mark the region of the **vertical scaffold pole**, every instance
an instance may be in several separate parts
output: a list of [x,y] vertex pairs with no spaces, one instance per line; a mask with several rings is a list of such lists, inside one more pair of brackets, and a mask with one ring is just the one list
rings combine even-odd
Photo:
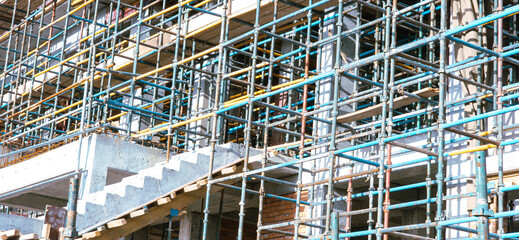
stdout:
[[[487,188],[486,165],[486,151],[479,151],[474,154],[475,160],[476,187],[476,208],[473,212],[473,216],[478,216],[477,226],[478,232],[478,239],[488,239],[489,227],[488,219],[489,211],[488,213],[489,208],[487,198]],[[478,32],[478,45],[483,47],[483,36],[484,26],[480,26],[477,28]],[[478,70],[477,81],[479,83],[483,83],[484,74],[483,65],[479,65],[477,69]],[[480,0],[478,3],[478,18],[482,18],[484,15],[484,1]],[[476,102],[477,110],[476,114],[479,115],[483,113],[482,99],[477,97]],[[476,122],[476,129],[478,133],[484,131],[484,123],[483,119]],[[481,141],[476,141],[477,146],[481,146]],[[478,92],[482,91],[482,89],[478,87]]]
[[337,212],[332,212],[331,215],[331,236],[331,240],[337,240],[341,239],[339,237],[340,230],[339,232],[339,220]]
[[[9,36],[7,40],[7,47],[5,55],[4,73],[8,71],[9,61],[9,57],[11,53],[11,46],[12,38],[14,31],[15,22],[18,9],[17,10],[18,0],[15,0],[13,4],[13,8],[12,10],[13,12],[11,20],[11,24],[8,35]],[[6,86],[7,81],[8,77],[5,73],[3,79],[3,80],[0,84],[0,106],[4,106],[4,89]],[[4,126],[4,132],[9,132],[9,126],[13,127],[12,126],[12,124],[9,124],[5,123]],[[9,98],[6,102],[7,107],[6,111],[9,111],[9,104],[10,100]],[[2,139],[2,142],[6,142],[7,135],[4,135],[4,139]],[[6,91],[6,93],[12,91],[8,90],[10,91]],[[14,63],[14,58],[13,61]]]
[[[380,23],[375,24],[374,41],[375,39],[374,48],[374,53],[378,55],[381,48],[381,43],[382,33]],[[368,198],[369,204],[369,208],[373,208],[374,204],[374,200],[375,182],[374,175],[370,175],[369,199]],[[373,64],[374,71],[373,76],[373,81],[379,82],[381,78],[380,61],[375,61]],[[375,221],[373,216],[374,212],[368,212],[368,230],[372,230],[373,227],[377,228],[377,225],[374,226]],[[373,133],[372,138],[376,138],[376,128],[373,124],[372,129]],[[371,154],[374,155],[376,150],[376,146],[371,146]],[[378,11],[376,11],[375,16],[380,19],[381,13]],[[374,96],[372,99],[373,103],[377,103],[378,97]],[[382,0],[377,0],[376,3],[377,6],[381,5]],[[368,240],[373,240],[373,234],[368,235]],[[370,119],[373,121],[377,121],[377,116],[374,116]]]
[[[394,85],[395,71],[395,59],[391,58],[390,61],[390,65],[389,92],[388,112],[387,127],[387,136],[390,137],[392,136],[393,126],[393,117],[395,89]],[[383,206],[384,208],[384,228],[389,228],[389,218],[390,212],[389,208],[390,204],[391,173],[392,172],[391,168],[386,169],[385,184],[385,197]],[[397,15],[392,14],[391,21],[391,35],[390,40],[391,42],[390,49],[396,48],[397,36]],[[386,163],[389,167],[392,163],[391,159],[392,155],[392,147],[389,143],[386,148],[387,149]],[[393,0],[391,7],[392,13],[397,12],[397,1]],[[384,240],[388,240],[389,236],[390,235],[384,234],[383,237]]]
[[[497,110],[503,110],[503,103],[502,99],[503,95],[503,58],[499,57],[497,60],[497,79],[496,77],[497,83],[496,95],[497,97]],[[504,161],[503,157],[504,151],[504,146],[501,145],[497,146],[498,164],[498,188],[499,190],[504,187],[503,172],[504,168],[503,167]],[[497,47],[496,51],[499,55],[503,53],[503,18],[499,18],[497,21]],[[503,115],[497,115],[497,140],[500,144],[503,139]],[[498,212],[500,213],[504,211],[504,192],[502,191],[498,191]],[[498,233],[501,238],[504,231],[504,219],[499,217],[498,222]],[[497,7],[496,11],[499,13],[503,11],[503,0],[497,0]]]
[[[444,174],[445,168],[444,164],[445,134],[445,130],[443,127],[446,117],[445,101],[446,95],[446,72],[445,72],[447,57],[446,58],[447,45],[446,38],[443,33],[446,31],[447,11],[447,0],[441,0],[441,7],[440,9],[441,13],[439,46],[440,44],[439,67],[439,112],[437,129],[438,127],[438,168],[436,177],[437,185],[436,205],[437,205],[435,222],[443,221],[445,217],[443,211],[444,207],[443,203],[444,183]],[[436,240],[444,240],[444,228],[439,224],[436,228]]]
[[[301,187],[303,179],[303,163],[299,163],[298,168],[298,175],[296,184],[298,185],[296,193],[296,202],[294,228],[294,238],[295,240],[299,239],[300,215],[301,197],[302,191],[302,187]],[[304,155],[305,140],[306,128],[306,120],[308,93],[308,84],[303,85],[303,93],[301,115],[301,131],[299,151],[299,159],[303,159]],[[310,50],[311,41],[312,10],[307,11],[307,27],[305,47],[304,74],[304,79],[309,79],[310,57],[311,48]],[[313,0],[309,0],[309,5],[312,5]]]
[[210,155],[208,182],[206,191],[204,213],[203,226],[202,239],[206,240],[208,231],[210,200],[210,196],[212,185],[210,181],[213,177],[214,162],[216,149],[216,145],[218,142],[218,131],[217,131],[219,116],[215,112],[219,109],[220,89],[222,84],[225,65],[226,64],[224,55],[225,53],[224,49],[223,44],[226,40],[227,16],[228,12],[228,4],[229,0],[224,0],[223,5],[223,12],[221,16],[221,26],[220,33],[218,59],[217,74],[215,90],[215,103],[213,106],[213,114],[211,122],[211,133],[210,148],[211,146]]
[[376,240],[382,240],[383,236],[380,230],[384,227],[384,198],[385,168],[386,146],[385,139],[387,136],[387,117],[389,98],[389,93],[390,69],[390,58],[389,53],[391,45],[391,23],[392,7],[391,0],[387,0],[385,8],[386,9],[385,16],[386,14],[384,37],[384,64],[383,68],[384,74],[383,85],[382,102],[381,127],[378,140],[379,142],[379,150],[378,148],[379,156],[379,171],[377,176],[378,180],[378,199],[377,203]]
[[[63,233],[65,240],[70,240],[75,239],[77,234],[76,230],[76,226],[77,204],[79,192],[79,177],[80,176],[76,175],[69,180],[69,189],[67,207],[67,214],[65,220],[65,229]],[[81,127],[80,131],[83,131],[84,127],[86,102],[87,97],[88,85],[88,80],[85,84],[85,89],[84,89],[81,119],[80,127]],[[61,59],[63,59],[66,46],[69,17],[67,16],[65,19],[65,23],[63,35],[63,50],[61,53]],[[79,141],[79,149],[77,154],[76,173],[79,173],[81,158],[81,150],[83,138],[83,134],[81,134]],[[67,1],[67,12],[70,12],[71,6],[71,1]],[[58,83],[59,87],[59,77],[61,76],[62,66],[61,64],[59,68]],[[58,89],[56,87],[56,92]],[[94,31],[95,33],[95,26]]]
[[[10,28],[8,33],[7,46],[5,56],[4,72],[8,71],[9,62],[9,58],[11,51],[11,45],[13,33],[14,31],[15,21],[18,9],[17,7],[18,5],[18,0],[14,0],[13,7],[12,11],[13,11],[11,19],[11,23]],[[6,84],[7,75],[4,75],[4,78],[1,84],[0,92],[0,96],[2,96],[2,98],[0,98],[0,106],[4,106],[4,100],[3,100],[5,84]]]
[[[487,197],[487,183],[486,160],[486,153],[483,149],[483,151],[479,151],[474,153],[475,159],[475,169],[476,191],[476,206],[472,213],[474,217],[477,216],[477,240],[484,240],[489,239],[489,219],[487,219],[491,216],[489,208]],[[479,98],[476,100],[477,106],[477,113],[478,115],[482,113],[481,106],[481,101]],[[482,27],[478,29],[478,42],[481,47],[482,44]],[[481,83],[482,81],[482,64],[478,68],[478,82]],[[476,123],[477,127],[477,131],[481,131],[483,126],[483,120],[478,120]],[[482,1],[479,5],[479,17],[483,17],[483,12],[484,10]],[[478,146],[482,143],[477,140],[477,144]]]
[[[258,218],[257,223],[257,234],[256,239],[259,240],[261,239],[261,231],[260,229],[263,225],[263,215],[265,192],[265,181],[263,178],[260,180],[259,195]],[[263,147],[262,168],[267,167],[268,153],[269,131],[270,108],[266,106],[265,111],[265,125],[263,133]],[[270,43],[269,63],[268,80],[266,92],[270,92],[272,89],[272,85],[274,70],[274,62],[275,43],[276,39],[272,36]],[[274,0],[273,21],[277,19],[278,4],[279,0]],[[271,32],[276,35],[277,28],[277,24],[273,24]],[[266,98],[267,104],[271,104],[271,98]],[[265,177],[265,172],[262,172],[260,176]]]
[[333,178],[335,173],[336,157],[334,153],[337,148],[336,143],[337,127],[337,118],[339,113],[338,98],[339,100],[340,82],[341,78],[340,74],[341,60],[342,32],[343,28],[343,0],[339,0],[338,3],[337,12],[338,18],[336,24],[336,31],[335,35],[336,39],[336,44],[334,66],[333,89],[333,95],[331,115],[332,119],[331,132],[331,138],[328,159],[328,182],[326,198],[326,216],[325,235],[330,234],[331,214],[333,208],[334,186]]
[[246,148],[245,156],[244,160],[243,173],[241,187],[241,193],[239,205],[240,204],[238,233],[237,240],[243,240],[243,232],[245,217],[245,202],[246,196],[247,178],[248,164],[250,156],[251,146],[251,135],[253,124],[253,114],[254,108],[253,99],[255,96],[255,83],[258,59],[258,44],[260,21],[260,16],[261,0],[257,0],[255,15],[255,19],[252,51],[253,49],[252,60],[252,66],[251,73],[249,77],[248,96],[247,112],[246,117],[247,117],[247,121],[245,129],[245,135],[244,144]]
[[[111,56],[109,66],[108,64],[107,68],[112,70],[115,65],[115,57],[116,50],[117,38],[115,33],[117,33],[119,28],[119,20],[120,12],[121,0],[117,0],[116,7],[114,11],[113,12],[115,12],[115,18],[114,22],[112,19],[113,19],[112,14],[114,13],[110,12],[110,16],[109,23],[113,22],[114,26],[113,34],[111,34],[111,53],[110,51]],[[106,123],[108,118],[109,110],[108,100],[110,99],[110,95],[111,91],[110,90],[112,83],[113,74],[110,70],[108,74],[107,88],[105,97],[104,102],[105,102],[103,114],[103,123]],[[110,32],[110,28],[106,31]]]
[[[136,77],[139,60],[140,50],[142,25],[143,13],[143,1],[139,1],[138,17],[137,21],[138,21],[136,28],[137,28],[136,32],[135,43],[133,58],[132,73],[134,74],[131,80],[130,85],[130,99],[129,105],[134,107],[135,101],[136,89],[135,84],[136,86]],[[128,137],[131,137],[132,134],[133,108],[128,109],[126,128]],[[139,129],[139,124],[137,121],[137,132]],[[174,95],[174,92],[171,93]],[[180,5],[179,10],[180,12]]]
[[[426,198],[430,199],[432,195],[432,160],[427,160],[427,172],[425,182],[426,180]],[[430,12],[429,23],[430,26],[436,26],[436,2],[431,2],[429,9]],[[427,45],[428,51],[428,58],[429,62],[435,62],[435,46],[433,40]],[[425,222],[428,223],[432,222],[432,210],[432,205],[429,201],[426,205],[426,218]],[[432,150],[432,133],[428,131],[427,136],[427,143],[429,147],[429,150]],[[432,124],[432,113],[428,112],[426,116],[427,123],[427,127],[430,127]],[[431,237],[432,228],[426,228],[426,237]],[[431,29],[429,32],[429,36],[432,36],[436,33]],[[428,80],[428,87],[432,87],[432,80]],[[427,106],[429,109],[432,105],[428,102]]]

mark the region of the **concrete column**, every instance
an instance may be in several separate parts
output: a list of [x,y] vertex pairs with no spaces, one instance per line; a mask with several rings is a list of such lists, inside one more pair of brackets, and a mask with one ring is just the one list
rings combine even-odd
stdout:
[[[477,19],[481,11],[486,12],[491,12],[484,9],[479,9],[479,0],[453,0],[452,3],[451,28],[452,28],[464,25]],[[455,62],[462,61],[476,56],[480,53],[472,48],[456,43],[452,43],[452,49]],[[478,29],[474,28],[461,34],[460,39],[475,45],[479,45],[478,40]],[[460,71],[460,75],[465,78],[470,80],[477,81],[478,77],[478,67],[474,66]],[[490,84],[492,76],[492,64],[484,64],[482,70],[482,82],[485,84]],[[461,92],[461,97],[463,97],[477,93],[478,90],[476,86],[460,82]],[[477,112],[477,105],[475,101],[464,105],[464,117],[474,116]],[[492,49],[490,44],[491,40],[491,35],[487,34],[486,28],[483,28],[482,35],[482,47]],[[476,122],[472,122],[463,125],[466,131],[474,133],[476,130]],[[469,147],[475,146],[476,141],[469,141]],[[485,6],[487,9],[489,6]]]
[[[294,136],[290,136],[287,142],[286,134],[274,131],[272,131],[272,135],[270,139],[272,145],[277,145],[289,142],[296,141],[296,138]],[[284,92],[279,94],[274,97],[274,104],[278,106],[283,107],[287,106],[292,103],[289,102],[289,98],[293,95],[291,90]],[[279,78],[278,83],[273,82],[272,85],[282,84],[288,82],[291,76],[291,69],[284,69],[288,72],[281,72],[282,76],[289,79]],[[285,41],[281,42],[281,54],[286,54],[294,50],[292,44]],[[284,124],[279,127],[289,128],[287,130],[291,130],[293,124],[288,127],[288,124]],[[281,112],[275,112],[270,116],[274,116],[280,114],[284,114]],[[298,101],[298,99],[296,99],[291,102]],[[294,75],[294,79],[298,78]],[[290,35],[286,37],[291,37]]]
[[[335,65],[335,41],[323,46],[321,58],[321,72],[325,72],[332,71]],[[329,78],[320,81],[318,92],[316,99],[320,104],[330,103],[333,99],[333,78]],[[342,51],[342,65],[354,61],[355,47],[354,36],[350,36],[342,39],[342,46],[340,46]],[[340,83],[339,98],[343,98],[352,94],[354,81],[343,76]],[[329,20],[324,23],[322,31],[323,37],[326,38],[334,34],[336,30],[336,20]],[[325,136],[331,132],[331,125],[319,122],[315,131],[317,131],[317,136]],[[327,186],[316,187],[315,196],[316,201],[326,200]],[[356,26],[355,20],[344,16],[343,22],[345,26],[342,26],[344,30],[350,29]],[[328,158],[324,157],[316,161],[316,169],[327,167],[328,163]],[[350,104],[339,108],[339,116],[353,111]],[[324,215],[325,205],[321,205],[314,208],[314,215]],[[323,180],[329,178],[328,171],[316,175],[316,180]],[[330,115],[330,111],[318,113],[317,117],[324,119],[329,119]],[[303,184],[312,181],[312,176],[306,172],[303,176]],[[328,151],[328,146],[314,150],[313,154],[321,154]],[[304,166],[309,169],[313,169],[313,162],[307,162]],[[336,147],[341,148],[348,146],[350,143],[341,143]],[[318,234],[322,231],[314,229],[312,234]],[[355,16],[357,12],[354,11],[349,14]],[[345,129],[339,128],[339,132]]]
[[[423,208],[407,208],[402,210],[402,225],[407,225],[419,223],[423,223],[425,220],[425,212]],[[426,229],[416,229],[414,230],[406,231],[405,233],[416,235],[425,236],[426,234]]]
[[[446,177],[448,178],[454,176],[470,175],[475,173],[474,164],[469,153],[450,157],[447,158],[445,163],[446,167]],[[463,198],[461,199],[449,200],[445,202],[446,212],[447,219],[457,218],[470,216],[471,204],[472,198]],[[468,184],[466,179],[460,179],[462,180],[451,181],[446,184],[446,195],[460,194],[475,191],[471,188],[470,179]],[[452,80],[448,82],[447,102],[464,97],[466,93],[464,89],[467,89],[465,85],[456,80]],[[458,106],[450,107],[447,113],[447,122],[451,122],[465,118],[467,115],[467,106]],[[452,229],[446,228],[445,238],[460,238],[469,237],[468,233]],[[469,148],[471,145],[470,141],[464,141],[457,144],[446,145],[445,152]],[[453,45],[450,46],[450,64],[454,63],[457,59],[455,49]],[[445,136],[446,141],[460,137],[460,136],[446,131]],[[464,129],[471,128],[475,129],[475,125],[466,125]],[[461,226],[468,227],[472,227],[468,224],[461,224]]]
[[192,212],[187,212],[187,213],[181,216],[179,234],[179,240],[191,240],[193,221],[193,216]]
[[[131,122],[131,130],[132,132],[136,132],[140,130],[140,121],[141,117],[137,114],[132,114],[132,119],[129,119],[129,114],[120,117],[120,128],[125,129],[128,122]],[[124,96],[123,99],[123,103],[129,106],[139,106],[143,104],[143,101],[137,98],[134,98],[133,102],[132,102],[130,97]],[[135,92],[135,96],[140,97],[142,97],[142,88],[137,88],[136,86]]]
[[[213,106],[214,100],[212,97],[214,89],[211,86],[213,81],[212,77],[205,74],[195,73],[195,78],[193,86],[191,111],[192,115],[191,117],[197,117],[196,113]],[[209,126],[210,120],[208,119],[202,119],[204,120],[197,121],[188,125],[188,130],[209,134],[210,124]],[[201,148],[208,146],[208,140],[206,138],[192,142],[189,142],[189,151],[196,149]],[[202,68],[202,62],[198,67],[210,72],[216,72],[216,67],[214,63],[210,65]],[[191,134],[189,134],[191,139],[200,139],[202,136]]]

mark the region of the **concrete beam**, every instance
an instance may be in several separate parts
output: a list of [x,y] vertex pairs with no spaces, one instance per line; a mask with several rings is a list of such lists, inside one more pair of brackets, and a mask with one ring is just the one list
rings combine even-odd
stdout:
[[67,200],[63,199],[46,196],[36,194],[32,193],[26,193],[28,194],[23,194],[16,197],[4,200],[0,202],[0,204],[22,209],[40,211],[44,211],[46,206],[47,205],[51,205],[61,207],[67,206]]
[[15,229],[19,229],[22,234],[36,233],[37,234],[41,233],[42,228],[43,224],[43,220],[39,219],[29,218],[21,216],[5,214],[0,212],[0,231]]

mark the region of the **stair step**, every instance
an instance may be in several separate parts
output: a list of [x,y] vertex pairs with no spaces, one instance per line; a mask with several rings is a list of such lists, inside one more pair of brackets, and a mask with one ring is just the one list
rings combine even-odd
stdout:
[[[123,178],[120,182],[106,186],[102,191],[84,195],[78,204],[78,216],[77,227],[79,231],[86,229],[87,227],[94,226],[104,221],[118,217],[132,209],[137,209],[154,199],[159,199],[157,205],[165,204],[175,197],[174,189],[182,189],[187,192],[196,190],[207,183],[204,181],[199,181],[192,185],[188,185],[208,174],[211,150],[209,146],[192,152],[184,153],[171,157],[169,162],[164,162],[156,164],[149,168],[141,170],[134,175]],[[219,169],[244,157],[245,147],[239,144],[230,143],[216,146],[214,169]],[[139,216],[145,213],[146,209],[141,209],[130,213],[130,217],[134,217]],[[236,166],[225,169],[225,172],[231,173],[236,171]],[[251,154],[261,154],[260,150],[251,149]]]

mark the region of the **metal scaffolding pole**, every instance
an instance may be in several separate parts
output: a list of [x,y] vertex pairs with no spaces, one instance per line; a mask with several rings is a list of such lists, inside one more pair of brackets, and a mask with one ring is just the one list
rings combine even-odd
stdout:
[[[354,239],[358,237],[381,240],[393,237],[443,240],[453,236],[508,239],[519,236],[506,227],[506,220],[518,212],[507,209],[506,193],[519,190],[510,183],[507,167],[517,143],[515,115],[519,109],[517,76],[519,49],[517,31],[518,6],[515,1],[495,0],[492,13],[484,12],[493,2],[478,0],[476,19],[454,27],[452,7],[458,1],[436,0],[399,1],[395,0],[230,1],[226,0],[139,1],[134,3],[122,0],[56,0],[36,6],[34,1],[16,0],[1,6],[11,15],[0,23],[0,111],[1,167],[8,167],[33,158],[72,141],[79,141],[80,147],[90,134],[102,134],[166,152],[168,161],[177,161],[170,156],[209,147],[209,172],[204,178],[201,239],[211,239],[213,193],[225,187],[239,193],[238,215],[230,217],[237,225],[235,232],[238,240],[251,238],[248,226],[256,225],[255,237],[259,240],[271,235],[310,239]],[[75,215],[85,157],[78,153],[76,176],[70,180],[66,239],[76,238]],[[243,145],[243,154],[235,170],[225,174],[216,169],[219,145],[231,142]],[[465,216],[452,214],[452,202],[475,197],[477,205]],[[458,156],[461,160],[472,154],[473,172],[457,176],[452,169]],[[271,220],[271,201],[282,201],[292,212],[280,221]],[[452,193],[453,185],[474,177],[477,186],[474,192]],[[393,217],[418,207],[419,221],[395,222]],[[475,54],[465,59],[451,56],[455,46],[471,49]],[[219,225],[230,216],[226,212],[231,196],[220,200]],[[464,118],[454,116],[459,109],[470,105],[476,106],[474,113]],[[494,47],[490,49],[484,37],[493,31]],[[460,35],[477,32],[477,43]],[[473,78],[458,73],[478,69]],[[464,85],[478,90],[474,93],[460,90]],[[411,170],[423,175],[417,178],[406,176]],[[467,123],[473,123],[475,130],[467,130]],[[490,204],[487,196],[491,196],[498,201]],[[474,230],[459,224],[470,224]]]

